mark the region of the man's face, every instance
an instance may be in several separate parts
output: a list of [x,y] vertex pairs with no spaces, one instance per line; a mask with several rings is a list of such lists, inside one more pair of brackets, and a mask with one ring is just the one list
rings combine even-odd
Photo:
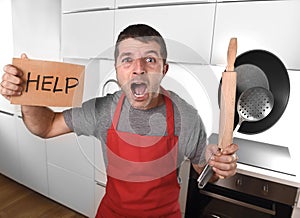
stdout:
[[148,109],[157,106],[159,95],[161,81],[168,69],[168,65],[164,64],[160,49],[160,45],[154,41],[149,41],[146,43],[132,38],[128,38],[120,42],[119,47],[119,54],[116,60],[116,69],[118,82],[121,88],[124,92],[130,103],[134,108],[143,109]]

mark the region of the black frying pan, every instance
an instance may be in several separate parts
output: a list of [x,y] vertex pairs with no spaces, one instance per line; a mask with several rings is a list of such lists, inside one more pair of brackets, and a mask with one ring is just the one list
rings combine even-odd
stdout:
[[[252,50],[244,53],[240,55],[236,58],[235,65],[235,70],[237,73],[237,79],[236,102],[237,104],[237,101],[242,92],[249,88],[256,86],[260,86],[269,89],[272,93],[274,97],[274,106],[272,110],[269,115],[265,118],[259,121],[255,122],[243,122],[241,126],[238,131],[242,133],[249,134],[254,134],[262,132],[268,129],[276,123],[283,114],[288,103],[290,91],[290,84],[288,74],[286,69],[284,65],[278,57],[271,53],[267,51],[263,50]],[[236,111],[235,116],[234,126],[238,125],[239,116]]]

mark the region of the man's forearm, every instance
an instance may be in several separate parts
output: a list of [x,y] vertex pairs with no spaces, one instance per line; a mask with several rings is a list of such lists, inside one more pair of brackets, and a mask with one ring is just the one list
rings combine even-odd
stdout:
[[46,107],[34,106],[22,106],[22,112],[23,120],[27,128],[34,134],[41,137],[47,137],[48,134],[53,124],[55,116],[55,113],[50,109]]

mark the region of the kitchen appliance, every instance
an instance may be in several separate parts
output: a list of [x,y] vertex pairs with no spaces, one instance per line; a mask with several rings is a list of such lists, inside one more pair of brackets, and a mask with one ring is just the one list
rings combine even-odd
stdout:
[[198,190],[197,185],[193,177],[189,181],[189,188],[187,201],[189,203],[196,200],[197,204],[188,204],[186,211],[186,218],[201,218],[205,217],[214,218],[264,218],[290,218],[292,213],[294,201],[297,193],[297,188],[252,177],[240,174],[236,174],[236,175],[225,180],[220,180],[215,184],[207,184],[204,189]]
[[[255,218],[287,218],[291,217],[293,207],[297,193],[297,188],[290,186],[246,175],[238,174],[234,176],[217,182],[213,184],[208,183],[203,189],[198,189],[197,179],[198,175],[191,166],[185,217],[190,218],[210,217],[211,218]],[[240,148],[237,154],[239,156],[238,163],[246,164],[252,166],[290,175],[295,175],[295,173],[291,168],[292,164],[288,148],[269,144],[234,138],[234,143],[238,143]],[[217,134],[212,134],[209,139],[210,143],[216,143],[218,139]]]

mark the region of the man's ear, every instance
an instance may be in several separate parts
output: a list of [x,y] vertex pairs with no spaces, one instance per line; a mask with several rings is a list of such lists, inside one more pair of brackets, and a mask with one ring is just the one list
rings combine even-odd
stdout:
[[163,71],[164,77],[168,71],[169,67],[169,64],[165,63],[167,64],[164,64],[163,69]]

